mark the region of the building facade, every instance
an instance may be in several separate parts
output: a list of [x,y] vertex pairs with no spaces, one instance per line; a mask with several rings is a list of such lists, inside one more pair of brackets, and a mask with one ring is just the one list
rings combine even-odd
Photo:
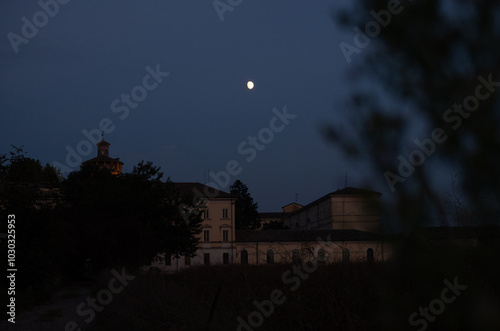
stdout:
[[192,194],[202,198],[205,204],[202,215],[203,222],[201,226],[202,230],[197,251],[195,257],[183,256],[177,258],[173,256],[164,256],[164,261],[153,261],[152,266],[168,272],[177,271],[187,267],[199,265],[232,264],[235,262],[235,197],[225,192],[211,188],[200,183],[180,183],[174,183],[181,194]]
[[380,199],[381,193],[357,188],[349,187],[329,193],[305,206],[301,206],[294,203],[283,207],[283,211],[286,215],[283,219],[284,224],[295,230],[349,230],[351,229],[376,233],[380,232]]
[[236,231],[236,264],[252,264],[257,265],[277,263],[297,263],[309,261],[316,261],[324,264],[342,262],[374,262],[387,261],[392,253],[389,238],[383,235],[353,230],[266,230],[262,231]]

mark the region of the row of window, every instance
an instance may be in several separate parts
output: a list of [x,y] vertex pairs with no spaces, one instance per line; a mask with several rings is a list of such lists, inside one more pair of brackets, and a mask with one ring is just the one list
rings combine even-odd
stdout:
[[[297,264],[301,262],[301,257],[300,252],[297,248],[292,251],[292,263]],[[266,253],[266,263],[270,264],[275,262],[275,254],[273,250],[269,249]],[[349,262],[350,258],[350,253],[349,249],[345,248],[342,251],[342,262]],[[241,264],[248,264],[248,250],[241,250]],[[326,261],[325,256],[325,252],[323,249],[319,249],[318,252],[317,261],[320,263]],[[371,248],[367,248],[367,261],[372,262],[374,261],[374,250]]]
[[[271,264],[275,262],[275,253],[272,249],[266,250],[266,263]],[[301,263],[301,257],[300,252],[297,248],[292,251],[292,263],[296,264]],[[345,248],[342,251],[342,262],[349,262],[350,258],[350,253],[349,249]],[[248,250],[241,250],[241,264],[248,264]],[[325,251],[319,248],[317,260],[319,263],[323,263],[326,261],[325,256]],[[371,248],[367,248],[367,261],[372,262],[374,261],[374,250]],[[204,265],[210,265],[210,253],[204,253]],[[191,256],[184,256],[184,265],[189,266],[191,265]],[[223,253],[223,264],[229,264],[229,253]],[[171,256],[166,258],[165,265],[170,266],[172,258]]]
[[[204,219],[209,219],[210,217],[209,209],[208,208],[203,210],[202,217]],[[228,210],[229,209],[225,208],[223,209],[222,210],[222,219],[229,219],[228,214]]]
[[[228,242],[229,240],[229,230],[222,230],[222,241],[224,242]],[[203,241],[206,242],[210,242],[210,230],[204,230],[203,233]]]

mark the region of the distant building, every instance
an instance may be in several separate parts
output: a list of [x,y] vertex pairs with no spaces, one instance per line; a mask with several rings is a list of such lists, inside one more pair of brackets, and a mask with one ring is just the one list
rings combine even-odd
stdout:
[[291,203],[282,207],[283,213],[288,214],[286,213],[291,213],[303,207],[303,205],[301,205],[295,202],[294,202],[292,203]]
[[298,263],[302,261],[315,260],[321,263],[328,263],[354,261],[386,261],[392,254],[391,236],[380,234],[380,193],[372,191],[348,187],[328,194],[304,206],[294,202],[282,207],[283,213],[262,213],[261,217],[265,223],[276,222],[280,216],[280,221],[292,230],[236,231],[236,264]]
[[[296,263],[313,259],[321,263],[328,263],[354,261],[387,261],[392,253],[391,236],[379,234],[380,216],[379,199],[382,193],[354,188],[347,188],[330,193],[305,206],[295,203],[284,206],[282,212],[260,213],[262,225],[280,221],[289,226],[292,230],[251,230],[235,231],[234,205],[236,198],[225,192],[220,191],[199,183],[174,183],[181,193],[193,193],[199,196],[212,196],[206,200],[199,246],[195,257],[166,257],[165,262],[154,262],[150,265],[165,271],[175,271],[194,265],[229,264],[251,264]],[[209,190],[213,194],[206,194]]]
[[113,175],[122,175],[122,170],[123,162],[120,161],[119,158],[113,158],[109,157],[109,148],[110,144],[106,141],[105,141],[103,136],[101,141],[97,143],[98,150],[97,157],[93,158],[82,163],[84,165],[91,165],[96,166],[100,168],[106,168],[110,170]]
[[202,197],[205,202],[205,207],[202,214],[203,221],[201,226],[202,230],[198,247],[195,257],[183,256],[179,258],[172,256],[163,256],[165,261],[153,261],[152,266],[164,271],[177,271],[187,267],[199,265],[228,264],[233,264],[235,260],[235,204],[236,198],[230,194],[207,186],[201,183],[185,182],[175,182],[175,186],[181,194],[193,194],[199,197]]
[[284,217],[283,222],[292,229],[301,230],[356,230],[376,233],[380,231],[380,199],[381,193],[357,188],[348,187],[329,193],[305,206],[303,206],[293,203],[283,207]]

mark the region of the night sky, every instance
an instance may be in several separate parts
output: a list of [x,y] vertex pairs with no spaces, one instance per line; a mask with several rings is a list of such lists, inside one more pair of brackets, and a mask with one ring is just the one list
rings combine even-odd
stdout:
[[[340,41],[352,42],[354,31],[337,26],[331,16],[347,2],[290,0],[272,1],[246,0],[219,16],[211,1],[75,1],[48,8],[53,17],[39,13],[42,9],[35,1],[25,2],[7,0],[0,3],[0,93],[1,153],[8,153],[10,145],[23,146],[28,156],[57,166],[62,170],[77,170],[81,161],[97,156],[96,145],[89,153],[90,139],[99,139],[99,123],[104,124],[111,157],[119,157],[124,163],[124,171],[129,173],[140,160],[150,160],[175,182],[215,182],[206,172],[218,173],[238,162],[238,174],[229,178],[230,183],[239,178],[247,185],[261,212],[280,211],[282,206],[294,201],[298,193],[298,203],[306,204],[332,191],[344,187],[347,171],[347,186],[371,188],[390,196],[382,174],[368,174],[363,165],[348,162],[339,150],[325,140],[320,131],[321,126],[328,123],[341,125],[345,119],[345,103],[350,90],[348,65],[339,47]],[[36,33],[25,25],[35,20],[41,25]],[[14,34],[24,39],[14,46],[9,39]],[[273,120],[277,113],[282,114],[285,108],[289,118]],[[252,147],[249,135],[263,140]],[[250,79],[256,84],[252,91],[245,86]],[[219,185],[222,190],[229,191],[229,186]],[[126,97],[135,93],[136,101]],[[353,56],[353,61],[361,60],[361,56]],[[75,151],[68,160],[68,150]],[[88,139],[83,130],[92,133]]]

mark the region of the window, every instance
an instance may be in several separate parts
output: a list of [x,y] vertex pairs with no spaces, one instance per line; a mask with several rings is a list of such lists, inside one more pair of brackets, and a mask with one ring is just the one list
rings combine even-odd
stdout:
[[373,262],[374,260],[374,250],[372,248],[368,248],[367,251],[367,261],[369,262]]
[[203,213],[203,217],[204,219],[208,219],[210,218],[209,214],[209,210],[208,208],[204,210]]
[[241,264],[243,265],[247,265],[248,263],[248,251],[246,250],[242,250],[241,253]]
[[268,251],[267,249],[266,256],[266,261],[269,265],[270,264],[274,263],[274,251],[270,249]]
[[301,262],[300,251],[298,249],[294,249],[292,252],[292,263],[295,264],[300,264]]
[[189,256],[185,256],[185,263],[183,263],[187,266],[190,266],[191,264],[191,257]]
[[223,253],[223,264],[229,264],[229,253]]
[[345,262],[349,262],[350,254],[349,249],[345,248],[342,251],[342,261]]
[[223,209],[222,212],[223,216],[222,217],[223,219],[227,219],[228,217],[228,209]]
[[204,241],[207,242],[211,241],[210,240],[209,230],[204,230],[203,233],[204,237]]
[[170,266],[171,264],[171,260],[172,256],[170,254],[166,254],[165,257],[165,265]]
[[204,253],[204,265],[210,265],[210,253]]
[[223,230],[222,232],[223,236],[223,240],[224,242],[228,242],[229,240],[228,241],[229,234],[229,230]]
[[325,257],[325,253],[324,249],[319,249],[318,251],[317,258],[318,264],[325,264],[326,260]]

